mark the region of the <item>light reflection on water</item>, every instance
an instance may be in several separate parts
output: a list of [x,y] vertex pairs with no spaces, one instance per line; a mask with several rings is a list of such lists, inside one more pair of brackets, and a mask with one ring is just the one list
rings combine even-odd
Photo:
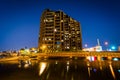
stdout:
[[109,65],[111,73],[114,79],[116,79],[115,75],[111,62],[109,62]]
[[30,58],[29,60],[23,60],[25,61],[21,60],[20,59],[19,63],[18,67],[21,68],[21,67],[28,68],[31,64]]
[[45,59],[47,60],[31,61],[33,60],[24,61],[20,61],[13,64],[13,61],[11,65],[10,61],[9,63],[0,63],[0,80],[120,80],[120,61],[91,61],[93,62],[86,60],[78,60],[80,59],[74,60],[70,59],[66,59],[54,60],[56,59],[49,60]]
[[[67,61],[60,60],[56,61],[52,60],[51,61],[47,61],[46,65],[48,62],[49,64],[49,68],[48,66],[46,71],[45,69],[44,72],[43,71],[40,79],[43,80],[56,80],[54,79],[61,80],[101,80],[101,79],[103,80],[103,78],[106,80],[111,80],[118,79],[120,78],[118,75],[116,78],[115,74],[120,75],[119,70],[116,71],[119,71],[115,73],[114,70],[115,69],[117,68],[115,67],[119,67],[120,69],[120,66],[115,65],[119,63],[120,63],[118,60],[118,62],[110,61],[97,61],[91,62],[87,61],[75,60],[76,61],[72,60],[73,61],[69,60],[71,61],[65,60]],[[114,65],[111,64],[114,63]],[[57,61],[57,65],[56,63]],[[46,77],[47,75],[47,79]]]
[[47,66],[47,62],[41,62],[39,63],[39,67],[40,71],[39,69],[39,75],[41,75],[45,70]]

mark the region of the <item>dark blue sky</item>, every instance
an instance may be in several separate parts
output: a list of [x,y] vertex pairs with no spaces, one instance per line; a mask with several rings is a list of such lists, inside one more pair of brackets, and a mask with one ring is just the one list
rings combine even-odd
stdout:
[[83,46],[84,48],[84,44],[88,44],[88,48],[89,47],[97,45],[97,40],[95,39],[99,38],[101,45],[104,46],[104,42],[107,41],[109,42],[109,45],[113,45],[120,46],[120,1],[118,0],[0,0],[0,51],[5,50],[17,50],[26,46],[29,48],[32,47],[37,47],[38,42],[38,38],[40,23],[40,18],[41,14],[44,9],[49,8],[53,10],[61,10],[81,23],[82,29]]

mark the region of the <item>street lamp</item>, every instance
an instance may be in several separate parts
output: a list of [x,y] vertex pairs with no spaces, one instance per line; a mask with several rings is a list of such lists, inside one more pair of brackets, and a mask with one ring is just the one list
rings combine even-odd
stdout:
[[108,43],[109,42],[106,42],[104,43],[106,47],[106,52],[108,49],[107,50]]
[[46,51],[45,50],[47,46],[46,45],[42,45],[41,47],[42,51]]
[[108,44],[108,42],[105,42],[106,47]]
[[114,50],[117,48],[114,46],[112,46],[111,49]]
[[43,44],[42,49],[45,49],[46,47],[46,45],[44,45]]
[[85,48],[86,47],[89,45],[85,44]]

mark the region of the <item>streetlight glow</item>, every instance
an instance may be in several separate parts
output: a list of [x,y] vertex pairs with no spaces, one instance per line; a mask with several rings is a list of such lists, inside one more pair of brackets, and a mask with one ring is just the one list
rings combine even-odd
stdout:
[[54,29],[55,33],[57,30],[58,29]]
[[85,44],[85,48],[86,47],[89,45]]
[[46,45],[44,45],[43,44],[42,49],[45,49],[46,47]]
[[106,42],[108,41],[104,42],[105,48],[106,46],[106,51],[108,51],[108,42]]
[[105,45],[108,45],[108,42],[105,42]]
[[113,46],[110,48],[114,50],[114,49],[117,47]]

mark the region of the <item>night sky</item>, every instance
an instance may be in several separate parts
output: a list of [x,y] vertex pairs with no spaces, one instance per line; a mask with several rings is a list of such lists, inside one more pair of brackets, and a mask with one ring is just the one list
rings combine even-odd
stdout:
[[105,41],[108,41],[108,46],[114,45],[116,46],[120,46],[120,0],[0,0],[0,51],[7,50],[19,50],[20,48],[24,48],[25,46],[29,48],[32,47],[37,47],[38,43],[38,39],[40,24],[40,17],[44,9],[48,8],[52,10],[61,10],[65,12],[67,14],[81,23],[82,30],[82,34],[83,48],[85,44],[88,44],[88,47],[96,46],[97,44],[97,37],[100,41],[100,43],[103,47],[103,49],[105,45],[104,44]]

